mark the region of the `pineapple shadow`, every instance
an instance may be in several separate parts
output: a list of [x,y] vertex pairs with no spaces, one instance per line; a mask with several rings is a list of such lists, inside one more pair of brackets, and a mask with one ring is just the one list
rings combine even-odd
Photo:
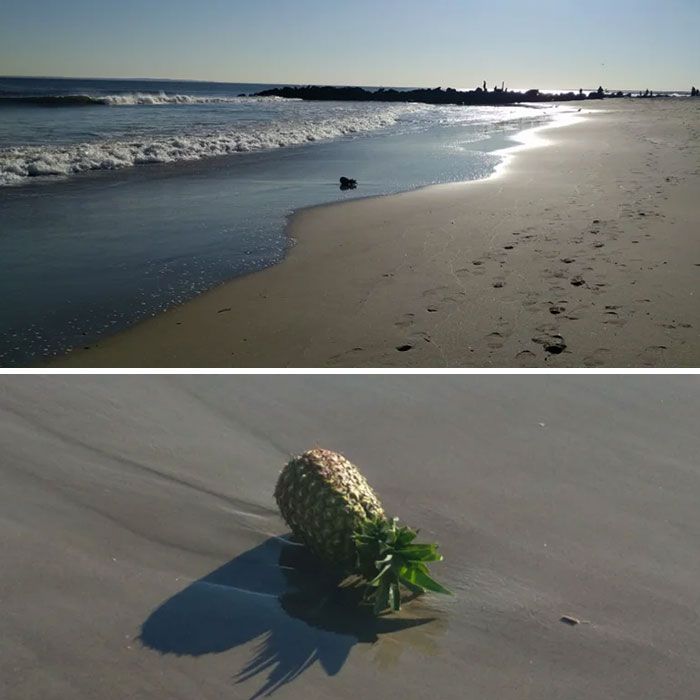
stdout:
[[167,600],[151,613],[141,627],[140,641],[146,647],[164,654],[196,657],[222,653],[239,646],[257,640],[256,654],[234,677],[238,684],[260,676],[262,684],[250,699],[268,696],[318,663],[330,677],[339,673],[355,644],[374,644],[380,636],[427,624],[435,618],[375,617],[367,610],[358,607],[355,591],[337,588],[338,580],[328,573],[306,548],[285,537],[272,537],[256,547],[241,554],[187,587]]

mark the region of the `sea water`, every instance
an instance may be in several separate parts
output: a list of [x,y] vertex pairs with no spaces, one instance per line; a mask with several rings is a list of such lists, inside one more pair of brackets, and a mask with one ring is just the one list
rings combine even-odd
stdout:
[[[307,102],[246,96],[271,86],[261,85],[163,81],[0,78],[0,366],[27,365],[73,348],[88,346],[102,335],[120,330],[231,278],[281,262],[291,242],[285,235],[285,218],[297,208],[351,198],[394,193],[428,185],[488,177],[503,159],[495,151],[504,148],[513,134],[545,122],[564,109],[542,104],[505,107],[470,107],[351,102]],[[340,176],[358,179],[357,190],[339,190]]]

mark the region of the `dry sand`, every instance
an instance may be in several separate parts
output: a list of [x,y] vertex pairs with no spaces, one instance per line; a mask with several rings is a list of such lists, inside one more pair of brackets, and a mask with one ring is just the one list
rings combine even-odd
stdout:
[[[249,698],[276,688],[275,698],[435,697],[443,699],[691,699],[700,695],[700,557],[700,474],[697,431],[700,385],[697,377],[98,377],[23,377],[4,377],[0,383],[0,614],[0,696],[5,700],[78,700],[100,698]],[[408,605],[401,616],[370,625],[353,614],[313,614],[317,599],[294,596],[295,572],[278,566],[285,526],[275,511],[271,490],[286,458],[318,443],[344,452],[360,465],[388,509],[441,543],[446,559],[433,570],[456,594],[451,598],[434,596]],[[573,628],[559,621],[564,614],[583,621]]]
[[396,196],[361,200],[302,211],[293,218],[289,231],[298,242],[283,265],[232,281],[180,307],[97,344],[59,359],[58,366],[101,366],[262,367],[329,366],[496,367],[700,366],[700,306],[697,293],[700,271],[700,102],[688,100],[609,101],[579,124],[539,132],[551,145],[518,152],[501,175],[486,181],[435,187]]

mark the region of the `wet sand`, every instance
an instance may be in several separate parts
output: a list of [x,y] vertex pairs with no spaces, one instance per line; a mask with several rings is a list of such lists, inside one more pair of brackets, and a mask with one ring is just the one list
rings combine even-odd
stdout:
[[[692,698],[700,691],[698,607],[700,591],[697,431],[700,388],[697,377],[23,377],[0,380],[0,558],[0,605],[4,627],[0,640],[0,694],[5,700],[116,698],[251,698],[272,690],[275,698],[438,697],[448,699],[589,699]],[[342,451],[358,463],[388,508],[441,544],[446,560],[433,570],[456,594],[408,604],[401,616],[373,624],[341,610],[329,615],[314,610],[321,595],[282,556],[286,547],[277,537],[287,531],[271,499],[275,480],[286,458],[317,443]],[[559,621],[565,614],[581,621],[573,627]]]
[[498,177],[481,182],[441,186],[389,197],[367,199],[302,211],[291,220],[290,233],[298,242],[283,265],[226,284],[182,306],[90,347],[57,359],[56,366],[296,367],[301,366],[519,367],[700,366],[698,283],[700,279],[700,168],[700,102],[688,100],[609,100],[578,124],[539,132],[551,145],[520,151]]

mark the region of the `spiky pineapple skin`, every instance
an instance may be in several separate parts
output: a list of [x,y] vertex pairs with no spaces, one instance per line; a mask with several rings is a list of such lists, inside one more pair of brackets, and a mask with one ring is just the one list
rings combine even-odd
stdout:
[[352,569],[355,559],[355,546],[352,536],[361,522],[377,517],[385,517],[380,501],[358,469],[343,456],[333,451],[316,448],[290,460],[280,474],[274,495],[281,513],[294,535],[329,565],[340,570]]

